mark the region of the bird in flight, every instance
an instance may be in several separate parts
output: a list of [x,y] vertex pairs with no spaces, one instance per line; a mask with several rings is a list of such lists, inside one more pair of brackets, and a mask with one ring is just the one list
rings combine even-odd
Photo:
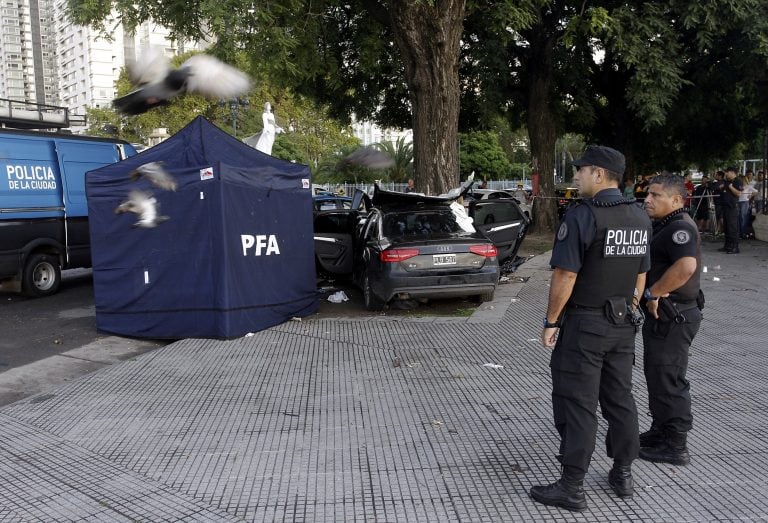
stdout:
[[349,165],[374,169],[387,169],[393,167],[395,163],[394,159],[387,154],[373,147],[368,146],[361,147],[345,157],[339,162],[341,166]]
[[156,199],[151,193],[138,190],[131,190],[126,201],[122,202],[114,211],[117,214],[129,212],[137,215],[138,219],[133,227],[153,228],[170,218],[166,216],[159,215],[159,205]]
[[155,107],[169,104],[171,99],[185,93],[197,94],[210,98],[216,99],[236,97],[247,93],[250,88],[250,80],[248,75],[236,68],[225,63],[210,55],[198,54],[189,58],[177,69],[171,69],[167,57],[158,50],[149,49],[129,70],[131,81],[138,88],[127,95],[112,100],[114,107],[121,113],[132,115],[141,114]]
[[133,181],[137,181],[143,177],[155,186],[166,190],[175,191],[178,185],[173,176],[164,169],[163,162],[150,162],[140,166],[128,174]]

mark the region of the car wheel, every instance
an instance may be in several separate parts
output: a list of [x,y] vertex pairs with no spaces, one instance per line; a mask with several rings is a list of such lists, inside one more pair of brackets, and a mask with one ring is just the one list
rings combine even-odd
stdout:
[[473,296],[473,300],[477,303],[482,303],[492,301],[494,297],[494,291],[491,291],[486,293],[478,295]]
[[379,311],[384,308],[385,302],[375,295],[371,287],[369,275],[364,275],[363,290],[365,305],[367,310],[375,311]]
[[24,268],[22,280],[22,290],[27,296],[34,297],[42,297],[51,295],[57,292],[61,279],[61,271],[56,257],[48,254],[38,253],[30,256]]

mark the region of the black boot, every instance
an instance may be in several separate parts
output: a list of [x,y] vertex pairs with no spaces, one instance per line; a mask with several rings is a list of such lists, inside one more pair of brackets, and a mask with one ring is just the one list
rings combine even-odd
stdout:
[[659,445],[665,441],[665,436],[663,430],[652,424],[649,430],[639,435],[640,447],[653,447]]
[[667,463],[675,465],[687,465],[690,461],[690,456],[687,447],[687,432],[672,432],[667,434],[664,442],[658,445],[650,447],[640,447],[639,456],[643,460],[660,463]]
[[561,479],[549,485],[541,485],[532,487],[530,491],[530,497],[536,501],[543,504],[567,509],[573,511],[582,511],[587,508],[587,504],[583,488],[583,478],[575,479],[574,476],[564,472]]
[[631,464],[626,465],[615,462],[607,477],[610,485],[618,496],[623,497],[633,497],[633,480],[631,470]]

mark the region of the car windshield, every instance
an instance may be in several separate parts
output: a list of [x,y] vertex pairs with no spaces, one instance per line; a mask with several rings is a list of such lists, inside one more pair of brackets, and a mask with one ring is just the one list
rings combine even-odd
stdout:
[[415,236],[430,236],[456,233],[469,234],[459,226],[453,213],[449,208],[443,211],[415,212],[395,212],[389,213],[384,217],[383,232],[386,237]]

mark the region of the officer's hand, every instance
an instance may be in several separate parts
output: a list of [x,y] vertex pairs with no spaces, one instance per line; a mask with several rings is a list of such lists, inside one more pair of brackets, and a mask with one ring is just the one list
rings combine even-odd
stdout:
[[551,328],[545,328],[542,330],[541,339],[542,343],[545,348],[554,348],[557,338],[557,334],[559,329],[556,326]]
[[[656,319],[660,318],[658,315],[659,299],[653,300],[646,300],[646,308],[651,315]],[[668,298],[671,293],[668,292],[661,295],[660,297],[664,298]]]
[[659,302],[657,298],[656,300],[648,300],[646,303],[646,308],[648,311],[655,319],[659,319],[658,310],[658,306]]

